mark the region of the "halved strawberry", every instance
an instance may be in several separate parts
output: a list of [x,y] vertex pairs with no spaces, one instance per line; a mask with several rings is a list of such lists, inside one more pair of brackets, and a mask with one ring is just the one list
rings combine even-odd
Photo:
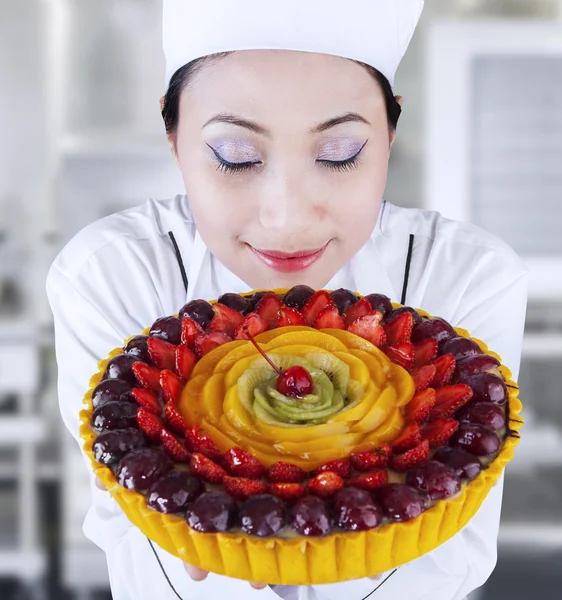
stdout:
[[306,322],[303,316],[300,311],[295,308],[283,306],[279,311],[279,316],[276,325],[277,328],[288,326],[306,326]]
[[453,415],[462,407],[469,402],[473,395],[473,391],[471,387],[465,384],[455,384],[436,389],[436,403],[430,414],[430,419],[443,418],[447,418]]
[[385,349],[386,355],[395,363],[407,370],[408,370],[412,367],[414,358],[413,353],[414,353],[413,344],[409,342],[403,342],[394,346],[390,346]]
[[302,314],[304,318],[309,325],[313,325],[314,321],[321,311],[328,307],[336,305],[327,291],[321,290],[314,293],[305,304],[302,310]]
[[436,358],[438,350],[438,343],[436,339],[432,338],[426,338],[414,344],[414,367],[417,368],[431,363]]
[[232,337],[237,327],[244,321],[244,317],[240,312],[220,303],[213,304],[214,317],[209,325],[209,329],[212,331],[224,333],[230,337]]
[[255,311],[267,324],[269,329],[275,328],[279,315],[279,310],[283,307],[283,303],[277,295],[273,293],[269,293],[261,298],[256,307]]
[[415,369],[410,373],[413,379],[415,384],[415,390],[420,391],[426,389],[432,382],[435,376],[437,369],[436,365],[425,365]]
[[217,331],[201,335],[195,339],[195,349],[198,355],[201,357],[205,355],[221,345],[233,340],[225,333]]
[[348,481],[346,485],[355,487],[369,491],[373,490],[387,484],[388,482],[388,471],[385,469],[377,469],[369,472],[362,473]]
[[430,449],[428,440],[424,440],[413,448],[402,454],[396,455],[391,458],[390,465],[393,470],[400,472],[404,472],[413,466],[428,459]]
[[306,472],[298,466],[291,463],[281,461],[271,465],[267,471],[267,479],[272,483],[301,483],[306,477]]
[[429,417],[431,411],[435,405],[436,401],[436,391],[432,388],[428,388],[415,394],[409,403],[405,407],[404,415],[406,422],[416,422],[420,424],[426,421]]
[[340,315],[336,306],[329,307],[322,310],[315,319],[313,325],[317,329],[324,329],[328,328],[337,329],[345,329],[344,319]]
[[392,453],[392,449],[390,445],[387,444],[375,449],[354,454],[350,458],[352,466],[358,471],[367,472],[372,470],[386,467],[389,459]]
[[171,401],[176,404],[179,401],[180,395],[183,388],[183,384],[179,377],[173,372],[169,370],[163,370],[160,375],[160,384],[163,394],[163,398],[166,403]]
[[195,339],[204,332],[198,323],[189,317],[184,317],[182,321],[182,331],[181,338],[182,344],[185,344],[190,347],[194,347]]
[[387,342],[390,346],[394,346],[402,342],[409,342],[410,340],[414,323],[414,319],[412,313],[405,311],[400,314],[389,322],[385,324],[384,328],[387,335]]
[[438,388],[448,384],[451,380],[456,367],[456,360],[452,354],[445,354],[436,359],[433,364],[436,366],[436,373],[431,384],[433,388]]
[[317,475],[308,481],[307,485],[310,492],[318,496],[325,498],[333,495],[333,494],[344,486],[344,479],[338,475],[332,472],[324,472]]
[[226,473],[223,468],[207,457],[200,453],[194,452],[191,457],[190,463],[191,471],[193,474],[198,476],[208,482],[216,484],[220,483],[226,475]]
[[155,392],[160,392],[160,374],[161,370],[150,366],[141,362],[135,362],[132,367],[133,372],[137,380],[142,387],[149,389]]
[[187,344],[180,344],[176,349],[176,371],[179,376],[187,380],[189,378],[194,367],[197,362],[197,358],[195,354]]
[[268,325],[266,321],[255,312],[249,312],[242,322],[237,328],[234,333],[234,339],[239,340],[250,340],[250,335],[254,337],[268,330]]
[[150,440],[155,441],[160,440],[160,433],[163,427],[163,424],[160,418],[153,413],[142,407],[137,408],[137,421],[141,430]]
[[331,472],[335,473],[346,480],[350,476],[351,472],[351,464],[349,459],[337,459],[328,462],[315,470],[313,474],[317,475],[323,472]]
[[306,487],[300,483],[276,483],[269,486],[269,492],[274,495],[283,500],[288,501],[298,499],[306,494]]
[[148,351],[155,366],[161,369],[168,369],[172,370],[175,368],[176,360],[176,346],[166,341],[159,338],[149,337],[147,341]]
[[199,425],[193,425],[188,430],[186,436],[186,445],[190,451],[202,454],[213,460],[221,461],[223,455],[215,444],[202,430]]
[[164,415],[168,425],[172,431],[180,434],[185,435],[187,431],[187,425],[181,414],[178,410],[174,402],[168,401],[165,406],[164,411]]
[[223,477],[222,484],[225,491],[233,497],[240,500],[244,500],[256,495],[265,493],[269,487],[265,481],[240,477],[233,477],[227,475]]
[[386,334],[383,327],[380,324],[382,320],[382,313],[379,311],[372,311],[368,314],[355,319],[348,327],[348,331],[366,339],[379,348],[383,347],[386,343]]
[[392,443],[392,448],[395,453],[401,453],[411,449],[421,442],[422,438],[420,430],[420,427],[417,422],[413,421],[405,426],[405,427],[396,439]]
[[237,477],[242,477],[252,479],[258,479],[263,475],[265,470],[257,458],[253,456],[250,452],[238,447],[234,447],[224,454],[222,462],[227,471],[231,474]]
[[367,315],[372,312],[372,308],[370,302],[364,298],[360,298],[356,303],[349,307],[344,316],[345,327],[348,328],[355,320],[359,318]]
[[133,388],[132,391],[134,397],[139,406],[144,408],[157,415],[161,415],[162,407],[157,395],[153,392],[147,389],[141,388]]
[[191,455],[185,447],[174,435],[164,428],[161,429],[160,436],[164,451],[175,461],[180,463],[185,462],[185,463],[190,462]]
[[425,424],[421,429],[423,438],[428,440],[430,448],[437,448],[445,445],[459,426],[459,422],[453,419],[443,418],[439,418]]

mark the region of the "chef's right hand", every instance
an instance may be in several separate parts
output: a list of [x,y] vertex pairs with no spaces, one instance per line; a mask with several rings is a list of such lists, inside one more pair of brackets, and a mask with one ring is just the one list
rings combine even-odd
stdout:
[[[191,578],[195,581],[203,581],[208,576],[209,572],[194,566],[184,563],[185,570]],[[262,589],[268,586],[266,584],[252,582],[249,582],[251,587],[258,589]],[[96,486],[103,491],[107,491],[106,487],[100,479],[96,476]]]

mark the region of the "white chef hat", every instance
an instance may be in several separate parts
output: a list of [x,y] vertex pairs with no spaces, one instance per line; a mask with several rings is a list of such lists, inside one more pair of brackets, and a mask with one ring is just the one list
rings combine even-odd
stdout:
[[166,60],[166,87],[178,69],[193,60],[208,55],[227,51],[276,49],[314,52],[335,55],[360,61],[375,67],[393,84],[396,70],[407,48],[423,8],[424,0],[164,0],[164,49]]

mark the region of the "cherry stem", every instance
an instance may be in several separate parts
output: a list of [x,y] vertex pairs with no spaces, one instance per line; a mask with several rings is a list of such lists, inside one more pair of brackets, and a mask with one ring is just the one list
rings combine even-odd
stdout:
[[266,360],[271,366],[279,375],[279,376],[283,376],[283,373],[267,355],[263,350],[258,344],[250,333],[247,327],[243,328],[248,336],[250,342],[255,346],[258,351]]

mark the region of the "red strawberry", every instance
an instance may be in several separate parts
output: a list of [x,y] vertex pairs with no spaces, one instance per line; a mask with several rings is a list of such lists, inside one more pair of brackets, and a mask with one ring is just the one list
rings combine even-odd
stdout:
[[164,413],[167,423],[172,431],[185,435],[187,430],[187,425],[184,420],[181,414],[178,410],[174,402],[168,401],[165,406]]
[[229,336],[222,332],[212,332],[210,333],[201,335],[195,339],[195,347],[197,354],[201,357],[205,355],[221,345],[232,341]]
[[431,411],[435,405],[436,401],[436,391],[432,388],[428,388],[415,394],[414,396],[405,408],[405,412],[404,414],[406,422],[416,422],[420,424],[426,421],[429,417]]
[[437,369],[435,365],[426,365],[413,370],[411,374],[415,384],[415,390],[420,391],[426,389],[430,385],[434,378],[436,373]]
[[265,493],[269,487],[265,481],[245,478],[241,477],[232,477],[227,475],[222,479],[222,484],[225,491],[233,497],[240,500],[244,500],[256,495]]
[[139,384],[143,387],[151,390],[155,392],[160,392],[160,369],[155,368],[141,362],[137,362],[133,364],[132,369]]
[[385,469],[378,469],[365,473],[363,473],[351,479],[347,483],[347,485],[370,491],[380,487],[388,483],[388,471]]
[[144,408],[156,415],[160,415],[162,411],[162,407],[160,402],[156,394],[148,389],[140,388],[133,388],[132,392],[135,399],[139,406]]
[[351,463],[354,468],[359,471],[366,472],[376,469],[386,467],[389,459],[392,453],[392,449],[390,445],[386,444],[376,449],[358,453],[351,456]]
[[300,483],[305,479],[306,473],[303,469],[291,463],[281,461],[271,465],[267,471],[267,478],[272,483]]
[[403,342],[393,346],[386,348],[385,352],[391,361],[408,370],[412,367],[413,363],[414,354],[413,344],[409,342]]
[[469,402],[473,395],[473,391],[471,387],[465,384],[455,384],[436,389],[436,403],[430,414],[431,419],[451,417],[463,406]]
[[186,445],[190,451],[202,454],[213,460],[220,461],[222,458],[222,454],[215,444],[201,429],[199,425],[194,425],[187,430],[186,439]]
[[194,475],[198,476],[208,482],[216,484],[220,483],[226,475],[226,473],[223,468],[202,454],[196,452],[192,454],[190,463],[191,471]]
[[269,492],[274,495],[281,499],[289,501],[294,500],[306,494],[306,487],[299,483],[276,483],[269,486]]
[[323,329],[327,328],[338,329],[345,329],[344,319],[340,315],[336,306],[328,306],[319,313],[314,322],[313,325],[316,329]]
[[246,316],[241,324],[237,328],[234,333],[234,339],[239,340],[250,340],[250,335],[254,337],[268,330],[268,325],[266,321],[255,312],[251,312]]
[[376,346],[380,348],[386,344],[386,334],[383,327],[380,324],[382,317],[382,313],[379,311],[373,311],[368,314],[355,319],[352,324],[347,327],[348,331],[366,339]]
[[421,442],[422,438],[420,430],[420,427],[417,422],[413,421],[405,426],[405,427],[396,439],[392,443],[392,448],[395,453],[401,453],[411,449]]
[[415,465],[426,460],[429,455],[429,444],[428,440],[424,440],[415,447],[402,454],[396,455],[391,458],[390,466],[394,470],[400,472],[404,472]]
[[236,329],[244,320],[243,316],[240,312],[220,303],[213,304],[214,317],[209,325],[209,329],[212,331],[221,332],[226,334],[230,337],[233,336]]
[[150,356],[155,366],[161,369],[168,369],[172,370],[175,368],[176,358],[176,346],[162,339],[153,337],[149,337],[147,343]]
[[387,342],[390,346],[394,346],[402,342],[409,342],[411,337],[414,322],[412,313],[405,311],[400,314],[385,325],[384,328],[387,335]]
[[366,298],[361,298],[354,304],[350,307],[348,309],[344,316],[345,326],[348,329],[351,324],[357,319],[364,316],[368,315],[372,312],[372,308],[370,303]]
[[453,419],[443,418],[439,418],[423,425],[421,431],[423,438],[428,440],[430,448],[437,448],[445,445],[459,426],[459,422]]
[[303,317],[309,325],[313,325],[314,321],[321,311],[328,307],[335,305],[329,293],[322,290],[313,294],[305,304],[302,310]]
[[331,472],[335,473],[346,480],[350,476],[351,472],[351,464],[349,459],[337,459],[329,462],[323,465],[314,471],[314,476],[324,472]]
[[451,380],[456,367],[456,360],[452,354],[445,354],[436,359],[433,364],[434,364],[437,370],[432,383],[432,387],[438,388],[448,384]]
[[267,324],[269,329],[275,328],[279,315],[279,310],[284,306],[281,300],[275,293],[269,293],[261,298],[256,307],[255,311]]
[[306,326],[307,323],[302,315],[296,308],[292,308],[284,306],[279,310],[279,317],[276,324],[277,328],[288,326]]
[[438,349],[438,343],[436,339],[432,338],[426,338],[414,344],[414,367],[420,367],[431,363],[437,355]]
[[190,376],[193,369],[197,361],[197,357],[187,344],[181,344],[176,349],[176,371],[179,376],[187,380]]
[[328,497],[333,495],[338,490],[344,486],[344,479],[338,475],[332,472],[323,472],[308,481],[308,487],[309,491],[318,496],[323,497]]
[[259,479],[264,473],[264,468],[258,460],[249,452],[241,448],[235,447],[224,454],[223,463],[228,472],[235,476],[253,479]]
[[160,433],[163,427],[163,424],[160,418],[153,413],[143,407],[139,407],[137,411],[137,421],[141,430],[150,440],[155,441],[160,440]]
[[190,454],[187,450],[172,433],[163,428],[161,429],[160,436],[163,445],[163,449],[175,462],[186,463],[190,462]]
[[194,347],[195,339],[204,332],[198,323],[192,319],[188,317],[184,317],[182,321],[182,330],[181,339],[182,343],[190,347]]
[[169,370],[163,370],[160,375],[160,384],[165,402],[169,402],[178,403],[183,386],[183,385],[179,377],[173,372]]

